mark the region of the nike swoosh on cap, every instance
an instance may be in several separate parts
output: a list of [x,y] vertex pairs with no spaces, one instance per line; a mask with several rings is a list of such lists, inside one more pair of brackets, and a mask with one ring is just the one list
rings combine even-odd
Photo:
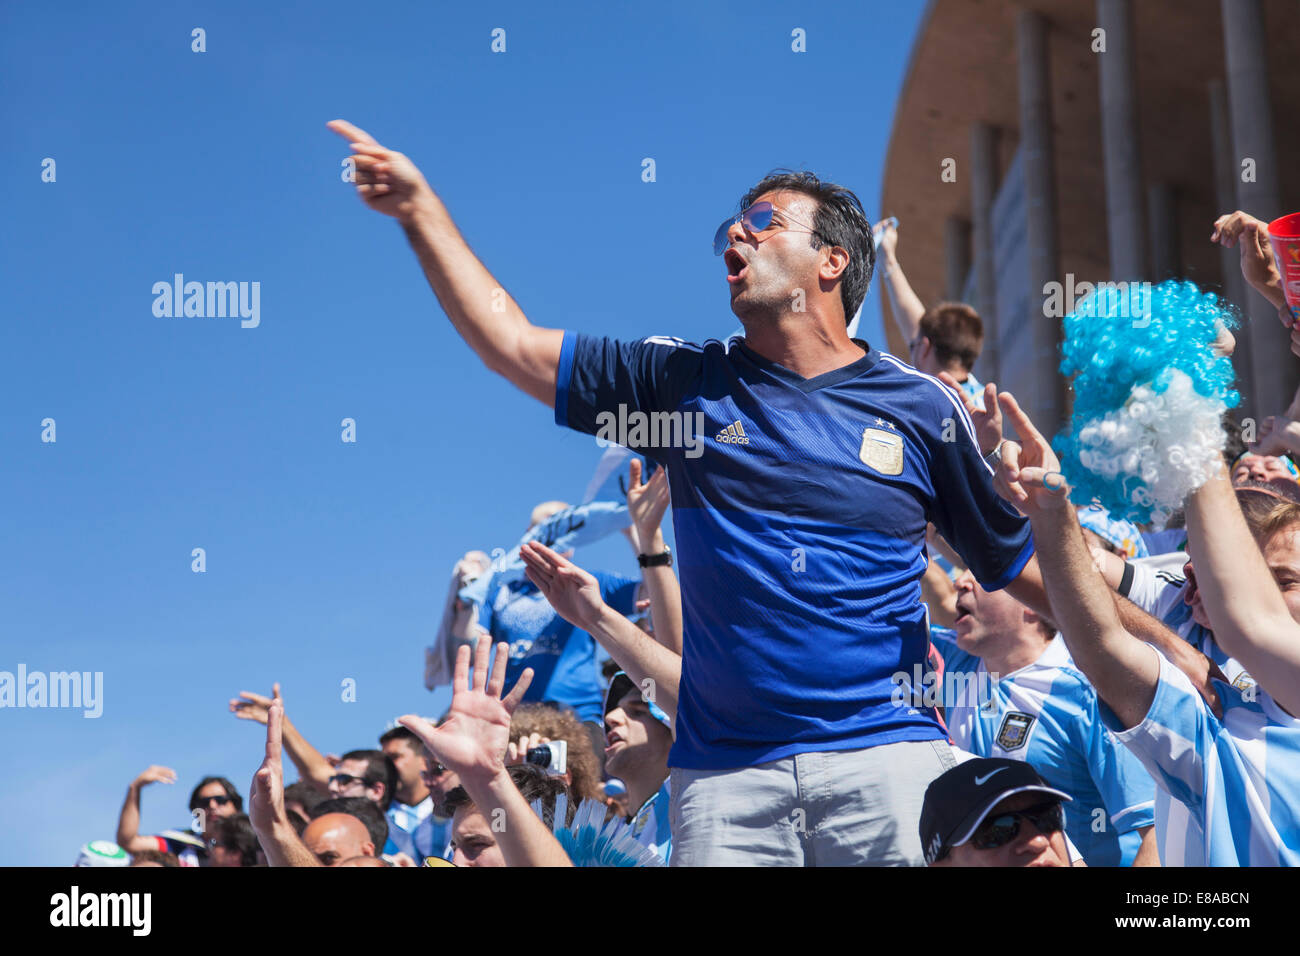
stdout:
[[981,786],[997,773],[1009,768],[1001,767],[992,771],[988,774],[982,777],[977,776],[973,779],[976,786]]

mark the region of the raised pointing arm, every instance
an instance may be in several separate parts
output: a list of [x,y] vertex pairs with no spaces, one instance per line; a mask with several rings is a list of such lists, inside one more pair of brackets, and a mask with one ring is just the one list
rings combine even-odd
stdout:
[[1057,458],[1046,441],[1011,395],[1004,393],[998,396],[1004,411],[1024,441],[1015,462],[1003,461],[1006,481],[999,484],[999,492],[1030,518],[1036,542],[1047,543],[1036,552],[1054,621],[1060,628],[1075,662],[1126,728],[1138,725],[1149,711],[1159,682],[1159,660],[1122,625],[1113,594],[1096,569],[1081,532]]
[[549,407],[553,407],[563,331],[532,326],[518,305],[469,248],[447,210],[417,168],[405,154],[385,148],[363,130],[341,119],[326,125],[349,142],[356,171],[357,193],[368,206],[399,221],[434,293],[458,333],[488,367]]

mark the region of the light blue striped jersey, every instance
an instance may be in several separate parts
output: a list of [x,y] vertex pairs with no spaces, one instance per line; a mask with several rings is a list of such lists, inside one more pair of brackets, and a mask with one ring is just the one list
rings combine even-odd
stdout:
[[670,778],[667,778],[657,792],[645,802],[632,818],[631,824],[633,836],[642,844],[653,848],[666,863],[670,860],[672,839],[670,821],[670,803],[671,797]]
[[1096,691],[1073,663],[1060,635],[1052,640],[1037,661],[994,680],[981,659],[962,650],[949,628],[931,627],[931,639],[945,660],[945,687],[953,689],[944,714],[955,745],[979,756],[1022,760],[1032,765],[1047,783],[1075,798],[1065,805],[1066,832],[1089,866],[1130,866],[1141,844],[1139,829],[1153,825],[1156,784],[1136,758],[1116,743],[1101,722]]
[[1126,569],[1118,591],[1143,610],[1160,620],[1180,637],[1217,664],[1233,685],[1243,690],[1255,682],[1242,665],[1223,650],[1217,643],[1212,632],[1195,621],[1192,616],[1192,608],[1183,600],[1186,587],[1186,578],[1181,571],[1159,568],[1152,564],[1139,560],[1126,563]]
[[[1256,683],[1243,666],[1218,645],[1212,632],[1193,620],[1191,607],[1184,601],[1187,580],[1181,569],[1188,557],[1180,551],[1174,555],[1163,555],[1126,562],[1123,578],[1117,591],[1159,620],[1216,664],[1234,686],[1243,692]],[[1203,833],[1186,806],[1174,799],[1163,788],[1157,788],[1155,807],[1155,832],[1161,864],[1166,867],[1205,866]]]
[[1168,793],[1187,808],[1194,825],[1188,840],[1199,839],[1201,845],[1187,847],[1183,856],[1189,865],[1226,866],[1300,866],[1300,721],[1288,715],[1257,685],[1243,691],[1219,680],[1213,683],[1225,710],[1222,721],[1212,713],[1184,673],[1153,648],[1161,664],[1159,682],[1149,713],[1139,725],[1123,731],[1113,713],[1103,705],[1101,713],[1118,738],[1137,756]]
[[450,837],[450,820],[434,815],[432,797],[428,796],[416,806],[409,806],[394,799],[385,815],[389,825],[389,839],[384,852],[389,855],[400,851],[411,857],[418,867],[427,856],[442,858]]

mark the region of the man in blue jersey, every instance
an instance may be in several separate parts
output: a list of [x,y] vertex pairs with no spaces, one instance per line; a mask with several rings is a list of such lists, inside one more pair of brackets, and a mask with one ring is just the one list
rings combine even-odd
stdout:
[[952,629],[931,627],[931,639],[944,658],[945,719],[955,746],[981,757],[1023,760],[1032,765],[1049,784],[1074,798],[1064,807],[1066,832],[1089,866],[1159,865],[1152,825],[1155,783],[1137,759],[1108,735],[1099,718],[1096,692],[1075,666],[1054,627],[1003,591],[987,592],[966,571],[958,579],[957,615]]
[[848,336],[846,324],[866,296],[875,256],[870,226],[854,194],[806,173],[771,176],[753,188],[714,236],[714,253],[724,254],[732,309],[745,327],[745,338],[697,347],[667,337],[627,343],[534,326],[464,242],[445,207],[410,160],[342,120],[329,126],[350,141],[359,196],[374,209],[399,220],[453,326],[488,366],[555,411],[556,423],[625,443],[668,467],[682,587],[684,645],[672,769],[673,865],[921,863],[917,824],[925,785],[953,763],[946,737],[932,710],[893,706],[890,675],[923,660],[929,642],[918,580],[925,570],[925,523],[932,522],[989,591],[1005,587],[1028,605],[1046,608],[1028,523],[997,497],[966,409],[941,382]]
[[1263,681],[1246,692],[1220,680],[1215,684],[1221,712],[1210,708],[1181,671],[1155,649],[1132,636],[1121,623],[1111,591],[1095,567],[1081,535],[1057,456],[1009,394],[998,397],[1025,444],[1016,466],[1002,469],[1011,501],[1030,517],[1037,540],[1053,543],[1038,552],[1052,606],[1073,657],[1106,704],[1101,713],[1117,736],[1143,763],[1163,789],[1187,808],[1198,845],[1185,848],[1186,865],[1245,866],[1300,865],[1300,719],[1300,696],[1284,680],[1277,683],[1278,700],[1269,696],[1269,679],[1300,644],[1300,630],[1252,538],[1223,469],[1186,500],[1189,543],[1198,556],[1198,581],[1216,637]]

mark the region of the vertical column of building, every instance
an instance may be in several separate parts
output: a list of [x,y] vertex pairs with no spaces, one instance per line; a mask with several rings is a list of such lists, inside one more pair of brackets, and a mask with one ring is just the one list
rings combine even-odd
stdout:
[[1104,30],[1105,48],[1098,55],[1102,136],[1111,280],[1130,281],[1148,279],[1147,250],[1137,108],[1138,96],[1135,78],[1135,46],[1131,0],[1097,0],[1098,26]]
[[998,183],[998,158],[997,131],[991,124],[976,122],[971,129],[970,169],[971,173],[971,243],[975,274],[973,305],[982,318],[985,333],[983,350],[978,364],[979,376],[986,381],[1001,381],[999,328],[997,310],[995,251],[993,232],[993,209]]
[[1055,431],[1064,421],[1064,382],[1058,371],[1061,320],[1045,315],[1044,288],[1048,282],[1059,281],[1059,250],[1057,230],[1057,210],[1052,141],[1052,118],[1047,21],[1038,11],[1022,10],[1017,20],[1018,83],[1022,157],[1026,197],[1026,232],[1030,291],[1027,333],[1033,336],[1032,357],[1035,385],[1030,412],[1042,429]]
[[1151,265],[1148,278],[1157,282],[1178,276],[1182,273],[1179,225],[1177,210],[1177,194],[1172,185],[1166,182],[1152,183],[1147,192],[1148,213],[1151,233]]
[[[1215,203],[1218,214],[1229,213],[1236,208],[1236,182],[1238,171],[1234,157],[1225,83],[1215,78],[1208,83]],[[1222,285],[1224,297],[1241,308],[1247,307],[1246,294],[1248,290],[1239,269],[1239,253],[1237,249],[1220,247],[1220,262],[1223,275]],[[1234,361],[1242,363],[1241,368],[1250,368],[1248,345],[1248,328],[1235,333],[1238,343]]]
[[[1269,85],[1263,12],[1260,0],[1222,0],[1221,8],[1224,31],[1227,88],[1236,174],[1237,207],[1266,221],[1281,215]],[[1246,414],[1267,415],[1281,411],[1289,403],[1298,381],[1295,365],[1273,307],[1253,291],[1246,294],[1250,319],[1254,329],[1249,369],[1238,362],[1239,379],[1248,373],[1251,380],[1242,390],[1247,402]]]
[[970,239],[970,223],[961,216],[951,215],[945,221],[944,243],[945,263],[945,298],[954,301],[961,301],[970,267],[969,243]]

